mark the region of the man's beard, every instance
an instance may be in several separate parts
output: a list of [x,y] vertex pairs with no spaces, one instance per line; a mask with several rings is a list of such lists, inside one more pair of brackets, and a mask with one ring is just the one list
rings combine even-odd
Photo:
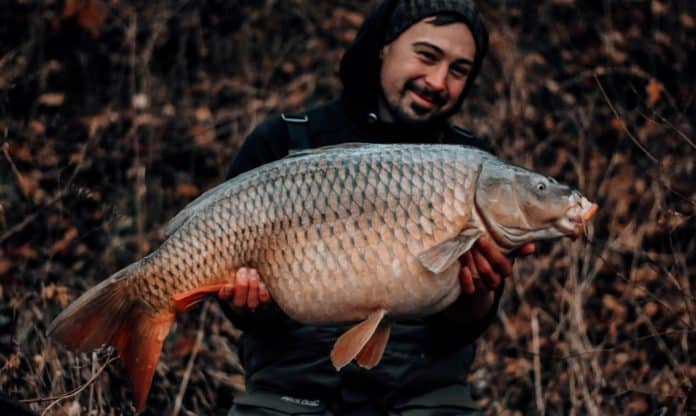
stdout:
[[[404,124],[416,125],[434,123],[446,119],[451,115],[452,111],[442,112],[440,110],[442,105],[446,103],[448,99],[448,94],[430,90],[426,87],[418,85],[413,79],[406,82],[397,102],[391,102],[385,95],[383,89],[381,93],[389,111],[396,122]],[[408,109],[403,108],[401,104],[404,97],[409,92],[415,93],[428,100],[434,103],[434,108],[422,107],[412,101],[409,105],[410,109],[418,118],[414,118],[413,114],[409,113]]]

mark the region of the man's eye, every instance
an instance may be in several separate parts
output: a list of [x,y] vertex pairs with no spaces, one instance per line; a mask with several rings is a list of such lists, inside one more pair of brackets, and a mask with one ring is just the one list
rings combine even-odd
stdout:
[[418,52],[418,54],[423,60],[427,61],[432,62],[436,60],[436,56],[433,54],[429,52],[421,51],[422,52]]
[[469,69],[467,68],[456,68],[456,67],[451,69],[452,74],[453,74],[458,77],[462,78],[468,76],[469,74]]

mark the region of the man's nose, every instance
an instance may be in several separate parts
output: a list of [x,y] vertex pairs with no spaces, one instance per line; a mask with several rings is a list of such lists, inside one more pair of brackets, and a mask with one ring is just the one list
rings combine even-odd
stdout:
[[429,89],[435,91],[442,91],[446,88],[446,84],[448,73],[448,65],[439,65],[432,68],[430,72],[426,75],[425,81]]

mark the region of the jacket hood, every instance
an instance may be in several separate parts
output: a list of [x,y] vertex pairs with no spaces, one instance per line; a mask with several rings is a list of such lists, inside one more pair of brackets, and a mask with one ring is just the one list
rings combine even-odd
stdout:
[[[359,30],[353,43],[343,56],[340,65],[340,77],[343,84],[343,92],[341,100],[348,111],[362,121],[370,113],[377,114],[378,100],[380,93],[380,71],[381,65],[380,54],[387,32],[390,18],[400,0],[384,0],[374,11],[368,15]],[[460,110],[461,105],[477,76],[488,47],[488,38],[484,28],[482,37],[475,37],[477,47],[475,59],[466,85],[457,104],[452,110],[448,117]]]

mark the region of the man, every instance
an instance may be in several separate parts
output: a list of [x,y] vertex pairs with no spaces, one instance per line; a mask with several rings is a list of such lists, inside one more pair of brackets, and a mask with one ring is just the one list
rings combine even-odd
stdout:
[[[273,305],[255,310],[258,305],[269,301],[269,294],[255,270],[243,268],[238,271],[236,283],[219,297],[231,301],[230,317],[244,332],[240,345],[240,358],[247,372],[247,393],[236,398],[230,415],[338,414],[460,415],[478,414],[467,384],[467,375],[474,356],[473,342],[485,329],[495,316],[505,277],[511,273],[512,261],[483,240],[462,258],[460,277],[463,293],[455,304],[435,316],[395,324],[381,364],[368,371],[352,363],[337,373],[328,358],[334,340],[349,327],[320,327],[306,326],[291,320]],[[386,0],[364,22],[353,45],[342,59],[340,71],[344,91],[338,99],[302,114],[272,117],[260,124],[246,140],[229,170],[229,178],[285,156],[291,151],[350,142],[401,143],[409,142],[462,144],[488,148],[486,144],[466,131],[451,125],[447,120],[457,111],[479,72],[488,46],[487,33],[472,0]],[[521,251],[529,253],[535,249],[530,244]]]

